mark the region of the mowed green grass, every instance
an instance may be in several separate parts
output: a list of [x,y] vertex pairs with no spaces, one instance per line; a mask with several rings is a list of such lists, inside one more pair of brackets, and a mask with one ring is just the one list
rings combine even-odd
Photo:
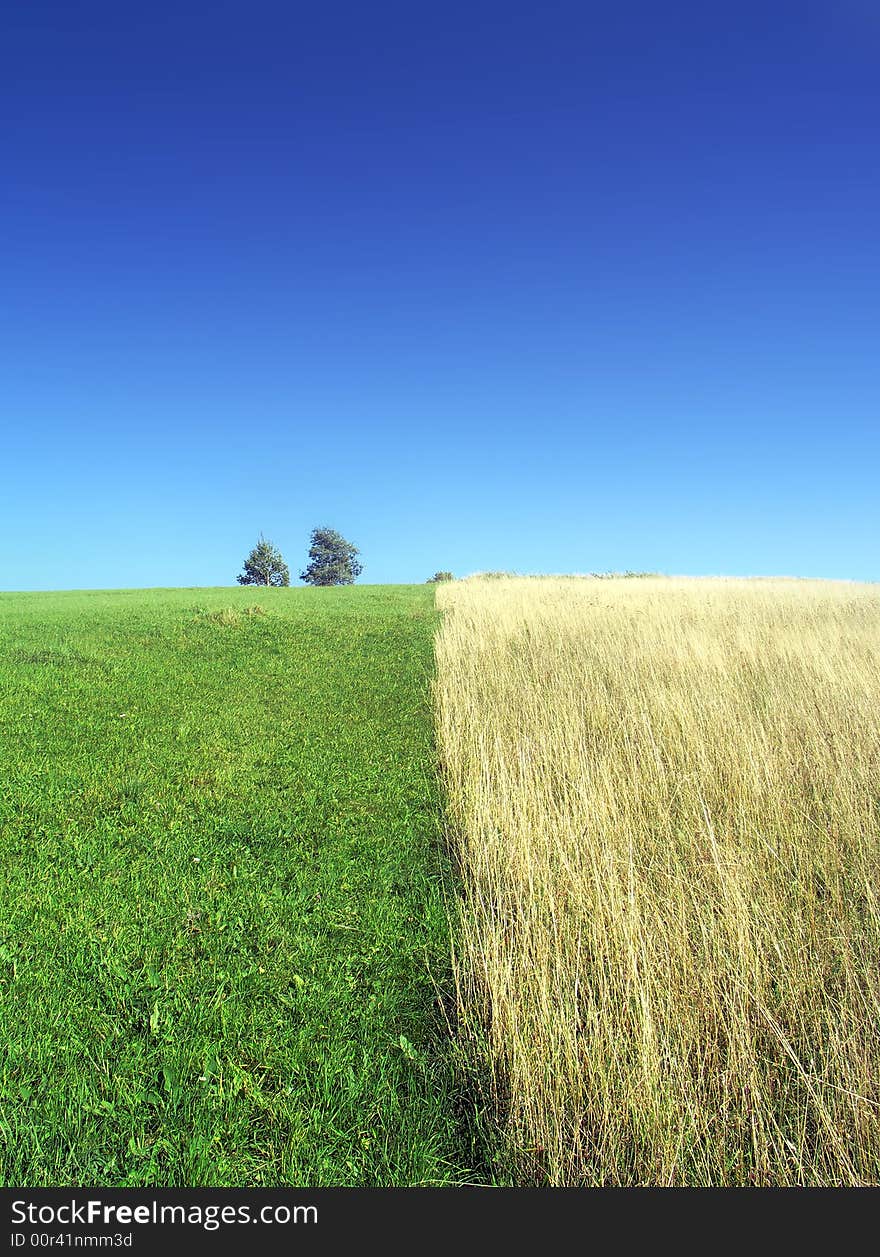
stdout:
[[450,973],[440,815],[435,787],[428,688],[435,617],[431,587],[361,587],[326,590],[172,590],[0,595],[0,1175],[6,1185],[387,1185],[460,1182],[471,1176],[472,1148],[457,1119],[463,1103],[441,1011]]

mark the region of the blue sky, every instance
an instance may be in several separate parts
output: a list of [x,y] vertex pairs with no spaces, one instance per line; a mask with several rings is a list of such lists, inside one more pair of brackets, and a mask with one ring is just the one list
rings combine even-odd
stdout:
[[680,573],[785,574],[880,580],[880,14],[869,0],[707,3],[372,3],[31,3],[6,7],[0,63],[3,132],[0,192],[0,588],[231,585],[261,530],[299,572],[314,525],[330,524],[360,546],[367,582],[422,581],[438,568],[564,572],[634,568]]

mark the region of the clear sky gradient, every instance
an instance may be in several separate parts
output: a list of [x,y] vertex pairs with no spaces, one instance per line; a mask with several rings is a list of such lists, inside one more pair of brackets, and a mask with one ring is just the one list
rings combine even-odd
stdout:
[[365,582],[422,582],[438,568],[561,572],[619,569],[880,579],[880,16],[873,0],[571,3],[470,0],[440,4],[158,0],[152,5],[34,0],[4,8],[1,48],[2,162],[0,169],[0,588],[231,585],[261,530],[299,573],[314,525],[334,526],[361,548]]

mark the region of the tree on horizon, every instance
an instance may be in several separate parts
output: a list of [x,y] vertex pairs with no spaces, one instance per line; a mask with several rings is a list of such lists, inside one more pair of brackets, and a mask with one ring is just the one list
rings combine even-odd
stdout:
[[352,585],[363,568],[357,557],[360,551],[336,530],[326,527],[318,527],[312,531],[308,565],[300,575],[300,579],[315,586]]
[[290,585],[289,569],[278,549],[267,539],[261,533],[258,542],[244,561],[244,571],[236,578],[240,585],[253,585],[285,587]]

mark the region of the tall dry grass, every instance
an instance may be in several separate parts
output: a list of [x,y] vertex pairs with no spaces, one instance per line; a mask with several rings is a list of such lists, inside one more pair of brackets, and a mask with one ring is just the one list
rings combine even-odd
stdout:
[[489,1054],[518,1179],[559,1184],[857,1184],[880,1182],[880,881],[880,590],[871,586],[792,581],[547,579],[460,582],[437,589],[444,618],[437,640],[436,714],[439,743],[463,882],[456,960],[462,1023]]

